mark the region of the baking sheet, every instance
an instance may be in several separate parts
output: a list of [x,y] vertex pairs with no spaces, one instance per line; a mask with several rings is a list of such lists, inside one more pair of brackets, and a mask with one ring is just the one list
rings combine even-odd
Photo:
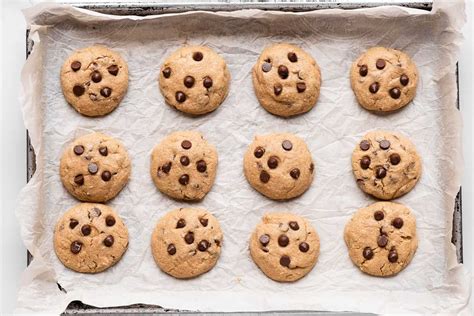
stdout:
[[[208,311],[283,310],[346,310],[383,313],[452,313],[469,312],[467,305],[470,295],[469,278],[461,265],[457,264],[454,248],[450,242],[452,212],[462,166],[459,112],[455,109],[456,91],[454,71],[463,17],[462,2],[436,2],[431,12],[392,7],[348,11],[332,10],[295,14],[252,10],[216,13],[197,12],[155,17],[113,17],[60,5],[41,5],[25,11],[35,46],[23,72],[23,113],[37,156],[37,172],[22,192],[17,212],[25,243],[35,258],[25,273],[19,295],[18,311],[60,312],[74,299],[97,307],[145,303],[171,308]],[[374,202],[357,188],[350,169],[350,157],[354,145],[367,130],[373,128],[393,129],[408,135],[416,145],[424,163],[422,179],[411,193],[397,200],[411,208],[417,216],[420,245],[413,261],[406,270],[394,278],[380,279],[364,275],[351,264],[342,236],[344,225],[356,209]],[[123,140],[132,158],[132,175],[130,183],[110,205],[118,211],[128,226],[130,234],[129,249],[119,264],[101,275],[83,275],[67,270],[60,264],[52,249],[52,231],[57,219],[70,207],[77,203],[61,186],[58,172],[59,158],[66,144],[77,136],[93,130],[101,131]],[[188,204],[171,200],[157,192],[149,176],[149,156],[154,145],[167,134],[178,129],[199,129],[218,148],[219,167],[215,185],[204,201],[193,205],[206,207],[220,219],[225,235],[221,259],[211,272],[194,280],[178,281],[164,274],[155,266],[149,247],[150,235],[156,221],[170,209]],[[315,109],[304,115],[286,120],[270,115],[259,106],[252,89],[250,71],[264,45],[285,40],[301,46],[316,58],[322,70],[321,97]],[[166,106],[157,88],[156,80],[160,65],[168,54],[183,44],[203,44],[212,47],[226,59],[232,75],[230,95],[218,111],[202,117],[190,118]],[[246,241],[264,211],[291,211],[309,218],[321,237],[321,255],[316,267],[306,278],[293,284],[280,284],[267,279],[249,258]],[[306,140],[316,163],[316,178],[310,190],[300,198],[287,202],[270,201],[251,189],[242,174],[242,156],[253,135],[277,131],[295,132]],[[80,116],[63,99],[58,78],[61,64],[72,50],[95,43],[107,45],[120,52],[129,63],[130,75],[129,92],[118,109],[106,117],[93,119]],[[421,78],[415,101],[400,112],[377,117],[359,107],[350,88],[348,73],[350,64],[363,51],[374,44],[395,47],[408,52],[418,65]]]

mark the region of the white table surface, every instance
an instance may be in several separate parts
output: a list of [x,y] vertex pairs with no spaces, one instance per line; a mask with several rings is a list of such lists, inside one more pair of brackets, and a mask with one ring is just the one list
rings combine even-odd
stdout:
[[[20,72],[25,59],[25,30],[26,26],[20,10],[38,2],[22,0],[18,1],[10,0],[1,0],[1,58],[2,62],[0,67],[1,79],[0,83],[2,100],[1,106],[0,125],[1,142],[0,147],[1,161],[0,165],[1,219],[1,246],[0,250],[1,262],[1,275],[0,279],[1,287],[0,313],[7,315],[12,314],[16,301],[16,294],[20,285],[22,272],[26,266],[26,250],[20,238],[19,226],[14,212],[18,193],[26,183],[26,133],[23,123],[18,96],[20,91]],[[462,49],[459,64],[460,80],[460,98],[461,110],[464,120],[463,140],[464,144],[465,170],[462,184],[463,188],[463,225],[464,263],[471,272],[473,267],[473,229],[474,223],[472,213],[473,207],[473,171],[472,167],[473,157],[473,109],[474,104],[473,63],[473,10],[474,0],[467,0],[467,10],[468,22],[465,29],[466,40]]]

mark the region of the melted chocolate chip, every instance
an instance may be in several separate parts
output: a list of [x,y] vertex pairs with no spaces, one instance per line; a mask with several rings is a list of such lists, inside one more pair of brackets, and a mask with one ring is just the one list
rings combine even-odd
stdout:
[[203,58],[203,54],[200,52],[194,52],[193,55],[193,59],[196,61],[201,61]]
[[187,76],[185,77],[183,82],[186,87],[189,88],[193,87],[193,86],[195,82],[195,81],[194,77],[190,76]]
[[81,145],[78,145],[74,146],[73,150],[76,155],[82,155],[84,152],[84,147]]
[[262,71],[265,72],[269,72],[272,68],[272,64],[267,62],[266,62],[262,64]]
[[98,172],[98,168],[97,164],[93,163],[89,163],[88,168],[89,173],[92,174],[92,175],[97,173]]
[[254,156],[257,158],[261,158],[264,154],[265,153],[265,149],[261,147],[257,147],[254,152]]
[[104,240],[103,242],[106,247],[111,247],[114,243],[114,237],[112,235],[108,235]]
[[363,257],[367,260],[368,260],[372,259],[374,254],[371,248],[369,247],[365,247],[363,250]]
[[165,78],[169,78],[171,75],[171,68],[167,67],[164,69],[163,69],[162,73]]
[[108,154],[108,149],[105,145],[104,147],[100,147],[99,149],[99,153],[103,156],[107,156]]
[[264,183],[268,183],[270,179],[270,175],[264,170],[262,170],[260,174],[260,181]]
[[74,229],[79,223],[76,219],[70,219],[70,221],[69,225],[70,229]]
[[181,142],[181,147],[186,150],[190,149],[192,147],[192,143],[188,140],[185,140]]
[[376,221],[380,221],[384,219],[384,212],[379,210],[377,211],[375,211],[374,214],[374,218]]
[[175,255],[176,253],[176,248],[174,244],[169,244],[167,248],[167,251],[169,255]]
[[363,156],[360,162],[360,165],[363,170],[364,168],[364,170],[369,168],[371,161],[370,157],[366,156]]
[[203,240],[198,243],[198,250],[202,252],[206,251],[210,246],[210,244],[207,240]]
[[84,183],[84,178],[82,174],[78,174],[80,175],[76,175],[74,178],[74,182],[79,185],[83,185]]
[[112,176],[111,172],[107,171],[104,171],[101,175],[102,180],[108,182],[106,181],[110,181]]
[[306,89],[306,84],[303,82],[299,82],[301,83],[297,83],[297,87],[296,85],[298,93],[301,93],[305,91]]
[[71,68],[74,72],[78,71],[81,67],[81,62],[77,61],[73,61],[71,64]]
[[172,164],[171,162],[168,162],[164,164],[161,168],[162,171],[166,174],[168,174],[170,172]]
[[207,227],[208,223],[208,219],[206,218],[200,218],[199,220],[202,226]]
[[394,263],[398,261],[398,255],[397,251],[393,248],[389,251],[388,258],[389,262]]
[[91,80],[96,83],[100,82],[102,80],[102,76],[99,71],[95,71],[93,72],[92,72],[91,76]]
[[100,92],[101,95],[106,98],[111,96],[112,92],[112,89],[108,87],[105,87],[101,89]]
[[359,145],[360,149],[364,151],[367,151],[370,147],[370,143],[366,140],[362,140]]
[[73,91],[74,95],[78,96],[78,97],[84,94],[85,90],[86,89],[82,86],[80,85],[76,85],[73,87]]
[[181,176],[180,175],[179,182],[182,185],[187,185],[189,182],[189,175],[185,174]]
[[289,243],[289,239],[286,235],[282,234],[283,235],[280,235],[278,239],[278,243],[280,247],[286,247]]
[[86,236],[90,235],[91,231],[92,231],[91,226],[86,224],[81,227],[81,231],[84,236]]
[[379,166],[378,168],[377,166],[376,173],[376,178],[381,179],[385,177],[386,175],[386,171],[384,167]]
[[409,81],[409,77],[404,74],[400,77],[400,83],[404,86],[408,85]]
[[374,94],[377,93],[378,89],[379,91],[379,83],[376,82],[372,83],[369,87],[369,91]]
[[262,246],[267,246],[269,244],[270,240],[270,236],[266,234],[259,236],[259,242],[260,242]]
[[292,230],[296,231],[299,230],[299,226],[297,222],[295,221],[291,221],[289,222],[289,226]]
[[186,221],[183,219],[179,219],[177,222],[176,227],[177,229],[182,228],[186,226]]
[[290,176],[294,179],[296,180],[297,179],[300,177],[300,170],[297,168],[295,168],[290,171]]
[[392,153],[389,157],[390,163],[393,165],[398,165],[400,163],[401,159],[400,155],[396,153]]
[[287,67],[283,65],[280,65],[278,68],[278,73],[280,77],[280,78],[285,79],[287,79],[289,75],[289,71]]
[[187,156],[184,156],[180,157],[180,163],[184,166],[188,166],[190,164],[190,160]]
[[115,218],[111,215],[108,215],[106,218],[106,225],[109,227],[114,226],[116,222]]
[[301,242],[299,245],[299,250],[304,253],[308,252],[310,247],[308,243],[304,242]]
[[292,52],[289,52],[287,56],[290,62],[294,63],[297,62],[298,59],[296,53]]
[[381,59],[377,59],[376,63],[376,67],[381,70],[381,69],[385,68],[386,63],[385,60]]
[[398,88],[392,88],[389,92],[391,97],[394,99],[396,99],[400,98],[401,94],[401,90]]
[[76,240],[71,243],[70,250],[73,254],[77,254],[81,251],[82,247],[82,242]]
[[288,140],[284,140],[282,143],[282,148],[287,151],[288,151],[292,150],[292,146],[293,148],[291,141]]
[[377,243],[379,247],[384,248],[388,243],[388,237],[385,235],[379,235],[377,239]]
[[110,74],[114,76],[118,76],[117,75],[119,71],[119,67],[116,65],[112,65],[107,68],[107,69]]
[[177,91],[175,95],[175,98],[177,102],[182,103],[186,101],[186,96],[183,92],[179,91]]
[[184,239],[187,244],[192,244],[194,241],[194,234],[193,232],[189,232],[185,235]]
[[396,217],[398,218],[393,219],[391,223],[395,228],[399,229],[403,226],[404,222],[402,218]]
[[278,167],[278,158],[276,156],[272,156],[268,159],[267,164],[270,169],[274,169]]
[[199,160],[196,164],[196,168],[199,172],[203,173],[206,172],[207,169],[207,165],[205,161],[203,160]]
[[311,163],[310,166],[309,170],[311,174],[312,172],[313,174],[314,168],[314,163]]
[[283,255],[282,257],[281,255],[280,261],[280,265],[285,267],[289,267],[291,261],[289,256],[285,255]]
[[205,76],[207,77],[204,77],[203,82],[203,86],[208,89],[212,87],[213,83],[213,81],[209,76]]
[[361,67],[360,65],[359,72],[360,76],[365,77],[368,73],[368,69],[367,65],[362,65]]
[[379,147],[384,150],[385,150],[389,149],[391,144],[390,141],[386,140],[383,140],[379,142]]
[[281,84],[275,84],[274,87],[274,93],[277,97],[278,96],[282,93],[282,91],[283,88]]

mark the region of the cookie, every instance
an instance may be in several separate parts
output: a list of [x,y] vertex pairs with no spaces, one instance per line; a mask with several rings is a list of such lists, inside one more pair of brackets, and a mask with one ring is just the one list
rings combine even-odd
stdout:
[[416,220],[414,216],[408,208],[401,204],[389,202],[378,202],[366,207],[358,210],[347,224],[344,233],[344,237],[349,253],[350,258],[363,272],[375,276],[388,276],[395,275],[406,267],[412,259],[416,251],[418,243],[416,232]]
[[259,192],[269,198],[276,200],[284,200],[296,197],[304,193],[312,183],[314,171],[314,164],[310,153],[304,141],[300,138],[292,134],[286,133],[280,133],[278,134],[272,134],[256,136],[253,142],[249,147],[244,157],[244,172],[247,179],[251,186]]
[[113,198],[121,191],[128,181],[131,171],[131,163],[127,151],[121,142],[113,138],[101,133],[93,133],[78,138],[68,145],[62,156],[60,163],[60,175],[62,183],[68,192],[76,198],[82,201],[93,202],[105,202]]
[[270,213],[264,215],[261,222],[257,226],[250,239],[250,252],[254,261],[264,274],[275,281],[286,282],[291,282],[300,279],[309,273],[313,268],[317,261],[319,255],[320,245],[318,234],[312,226],[305,218],[288,213]]
[[166,273],[176,278],[183,279],[196,277],[209,271],[214,267],[220,255],[223,235],[218,220],[206,210],[197,208],[180,208],[169,212],[159,220],[152,234],[151,247],[153,256],[160,269]]
[[115,212],[111,207],[102,204],[86,203],[81,203],[68,210],[59,220],[56,225],[54,233],[54,249],[59,260],[68,268],[81,273],[96,273],[104,271],[118,262],[126,251],[128,246],[128,230],[121,218]]
[[373,196],[383,200],[388,200],[396,198],[407,193],[414,187],[421,175],[421,160],[414,145],[405,137],[398,133],[380,130],[370,132],[366,134],[361,142],[357,144],[352,155],[352,169],[358,185],[365,192]]
[[416,92],[418,77],[418,72],[416,66],[407,54],[398,50],[382,47],[374,47],[369,49],[364,53],[353,63],[350,73],[351,85],[359,104],[367,110],[378,111],[393,111],[403,107],[414,99]]
[[199,115],[214,111],[224,100],[228,94],[230,79],[230,75],[225,60],[211,49],[204,46],[186,46],[177,50],[166,59],[161,68],[159,76],[159,84],[160,90],[167,104],[183,112],[194,115]]
[[91,46],[73,52],[66,60],[61,68],[60,77],[62,90],[67,102],[75,108],[80,113],[84,115],[93,117],[107,114],[114,110],[122,100],[126,93],[128,86],[128,67],[126,61],[117,53],[104,46]]
[[307,112],[313,108],[319,96],[321,81],[320,69],[317,63],[310,55],[300,48],[296,46],[284,43],[280,43],[265,48],[252,70],[252,74],[254,90],[260,104],[269,112],[276,115],[287,117]]
[[153,151],[151,157],[151,176],[157,188],[163,193],[173,198],[181,200],[190,200],[194,201],[203,199],[205,195],[209,192],[213,184],[216,175],[218,160],[217,152],[214,146],[207,142],[201,133],[193,131],[179,131],[169,135],[156,146]]

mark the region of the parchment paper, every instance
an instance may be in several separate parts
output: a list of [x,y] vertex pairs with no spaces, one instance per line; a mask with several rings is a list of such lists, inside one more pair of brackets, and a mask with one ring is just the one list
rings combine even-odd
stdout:
[[[460,28],[464,21],[463,4],[459,2],[436,2],[432,12],[393,7],[346,11],[330,10],[296,14],[253,10],[215,13],[198,12],[154,17],[112,17],[61,5],[40,5],[24,11],[36,45],[23,70],[23,115],[37,154],[37,170],[31,181],[22,191],[17,212],[25,244],[35,258],[23,276],[17,311],[59,313],[74,299],[95,306],[111,306],[145,303],[171,308],[207,311],[319,310],[374,312],[378,313],[469,314],[470,280],[462,266],[457,264],[454,248],[450,241],[454,198],[459,188],[462,167],[461,146],[461,118],[456,106],[455,64],[461,39]],[[411,208],[418,219],[419,248],[411,264],[399,276],[382,279],[363,274],[350,261],[343,238],[343,229],[352,213],[376,201],[358,190],[351,171],[351,152],[361,136],[369,130],[378,128],[399,131],[414,141],[423,161],[423,175],[411,193],[396,200]],[[123,140],[132,159],[132,174],[129,184],[110,204],[126,222],[130,235],[129,249],[118,264],[104,273],[93,275],[79,274],[65,268],[54,255],[52,234],[55,223],[66,210],[78,203],[62,187],[59,176],[59,160],[64,147],[77,136],[93,131],[101,131]],[[191,205],[207,208],[219,218],[224,232],[223,252],[216,267],[207,274],[192,280],[177,280],[161,272],[154,263],[150,249],[150,236],[157,220],[169,210],[192,204],[171,200],[157,191],[149,175],[150,153],[155,144],[172,131],[196,128],[219,149],[219,165],[215,185],[203,201]],[[291,119],[276,118],[259,106],[252,88],[251,69],[263,47],[281,41],[297,44],[314,56],[322,69],[321,96],[315,108],[308,113]],[[209,45],[226,59],[232,76],[229,96],[219,109],[210,114],[193,118],[166,106],[157,86],[158,70],[166,56],[179,47],[187,44]],[[253,263],[248,252],[248,238],[262,215],[268,211],[288,211],[308,217],[319,233],[322,244],[319,262],[309,275],[294,284],[281,284],[266,278]],[[295,132],[307,142],[316,163],[316,179],[306,194],[289,202],[276,202],[263,197],[248,185],[242,171],[243,154],[255,135],[279,131]],[[101,118],[84,118],[66,103],[60,88],[59,71],[64,60],[73,50],[96,43],[106,45],[120,52],[128,62],[130,73],[129,91],[121,104],[113,113]],[[370,113],[358,106],[350,87],[349,69],[354,58],[373,45],[393,47],[407,52],[418,66],[420,78],[416,99],[401,111],[382,116]]]

